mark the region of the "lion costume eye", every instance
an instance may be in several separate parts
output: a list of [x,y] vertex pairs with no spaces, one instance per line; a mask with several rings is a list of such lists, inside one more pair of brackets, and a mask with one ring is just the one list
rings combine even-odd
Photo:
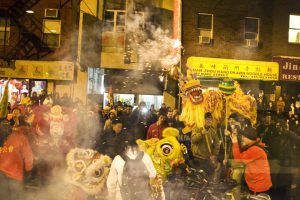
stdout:
[[171,152],[173,150],[173,146],[169,143],[163,143],[161,146],[162,151],[165,156],[168,156]]
[[75,162],[73,166],[73,167],[77,172],[82,173],[84,173],[82,172],[86,169],[86,165],[84,161],[82,160],[79,160],[75,161]]
[[101,177],[101,176],[103,173],[103,169],[98,169],[100,170],[96,170],[94,173],[94,177],[96,178]]

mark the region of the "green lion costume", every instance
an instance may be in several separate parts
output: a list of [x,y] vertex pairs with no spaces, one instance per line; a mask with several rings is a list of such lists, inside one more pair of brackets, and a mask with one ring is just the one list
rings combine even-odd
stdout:
[[164,129],[163,134],[163,139],[159,140],[158,138],[153,138],[148,140],[142,141],[144,140],[137,140],[137,144],[138,144],[140,149],[145,152],[150,156],[157,171],[158,175],[159,175],[165,180],[168,175],[171,174],[173,167],[184,162],[183,152],[187,150],[186,149],[185,146],[180,144],[176,138],[179,134],[179,132],[177,129],[169,127],[169,128]]

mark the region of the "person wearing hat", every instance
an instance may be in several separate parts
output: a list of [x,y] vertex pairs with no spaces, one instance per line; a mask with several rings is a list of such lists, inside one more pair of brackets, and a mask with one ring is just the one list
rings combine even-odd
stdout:
[[120,154],[120,151],[122,151],[124,146],[121,144],[123,144],[125,140],[124,136],[125,137],[124,133],[122,133],[123,125],[121,120],[117,118],[116,118],[112,120],[112,124],[111,127],[105,130],[103,136],[99,139],[100,144],[98,149],[100,153],[105,154],[109,156],[113,159],[116,155]]
[[116,110],[112,109],[112,111],[111,109],[109,113],[109,117],[105,122],[104,127],[104,131],[110,128],[111,128],[112,124],[112,121],[117,118],[117,114]]
[[215,128],[213,126],[213,118],[211,113],[207,112],[206,114],[205,112],[205,122],[204,127],[194,129],[192,132],[191,139],[191,147],[193,154],[194,158],[192,162],[192,167],[197,168],[203,169],[209,176],[212,176],[217,166],[217,162],[216,159],[220,149],[220,141]]
[[[243,162],[245,165],[245,172],[244,174],[246,182],[250,191],[255,194],[262,193],[266,193],[270,189],[272,185],[270,173],[270,168],[268,160],[266,151],[264,149],[264,144],[260,142],[257,136],[255,128],[250,127],[246,127],[242,130],[238,131],[233,131],[230,136],[233,144],[233,155],[235,160]],[[241,134],[241,138],[240,145],[238,142],[237,134]]]

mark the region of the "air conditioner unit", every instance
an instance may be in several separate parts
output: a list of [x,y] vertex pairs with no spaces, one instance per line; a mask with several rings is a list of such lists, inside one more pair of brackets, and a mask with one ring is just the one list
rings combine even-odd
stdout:
[[249,39],[249,40],[253,40],[257,39],[258,35],[257,33],[253,32],[245,32],[245,36],[244,34],[246,40]]
[[246,46],[249,47],[258,47],[258,40],[252,39],[246,39]]
[[207,36],[199,36],[199,44],[210,44],[211,42],[211,38]]
[[45,17],[48,18],[58,18],[58,9],[48,8],[46,8],[45,11]]

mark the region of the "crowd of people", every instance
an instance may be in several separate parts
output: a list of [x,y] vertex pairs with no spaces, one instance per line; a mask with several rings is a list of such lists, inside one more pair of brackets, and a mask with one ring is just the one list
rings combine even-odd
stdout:
[[[127,163],[132,160],[140,160],[146,167],[142,176],[152,180],[157,174],[150,157],[140,152],[135,141],[139,139],[146,140],[153,138],[162,139],[163,130],[169,126],[179,130],[178,141],[186,146],[187,150],[186,164],[190,167],[199,170],[204,170],[212,183],[223,180],[234,181],[240,186],[247,186],[247,190],[252,194],[267,193],[274,199],[296,199],[299,194],[300,140],[299,118],[300,114],[300,95],[296,98],[281,97],[275,102],[265,100],[265,96],[262,91],[257,98],[258,113],[257,124],[251,124],[250,120],[236,113],[232,113],[228,118],[228,125],[216,124],[210,112],[205,113],[205,127],[198,127],[190,130],[179,120],[180,112],[176,109],[172,109],[163,103],[157,111],[152,104],[149,110],[143,101],[133,110],[133,106],[118,102],[114,105],[108,105],[103,108],[97,104],[85,106],[79,101],[73,102],[66,96],[61,98],[43,93],[39,97],[35,96],[29,97],[25,96],[19,105],[10,106],[10,112],[7,118],[2,120],[0,124],[0,196],[7,196],[7,199],[22,199],[22,181],[28,181],[43,175],[42,170],[36,169],[46,167],[40,162],[36,162],[36,153],[34,147],[33,126],[34,111],[42,106],[52,107],[56,105],[69,108],[74,115],[76,120],[67,122],[75,126],[70,148],[87,148],[96,150],[102,154],[108,155],[113,160],[107,182],[108,193],[111,199],[126,199],[126,194],[119,189],[126,182],[122,178],[122,173],[128,167]],[[141,188],[144,193],[140,199],[145,199],[145,185],[140,187],[136,186],[137,190],[134,195],[141,195],[137,189]],[[29,171],[33,171],[32,175],[27,175]],[[43,184],[47,184],[47,179],[43,180]],[[136,164],[132,166],[144,166]]]

